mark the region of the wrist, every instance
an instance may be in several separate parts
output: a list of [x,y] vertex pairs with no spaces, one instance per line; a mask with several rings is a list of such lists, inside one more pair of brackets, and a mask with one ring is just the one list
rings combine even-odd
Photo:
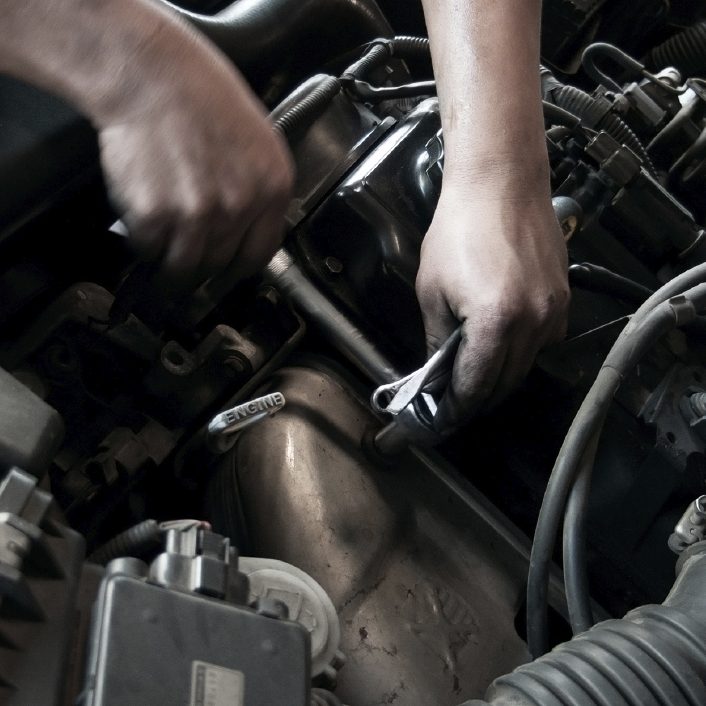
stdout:
[[550,197],[550,171],[546,151],[538,155],[530,155],[519,148],[510,152],[476,153],[466,156],[456,154],[445,162],[441,193],[455,198],[470,199],[481,199],[493,201],[524,201],[545,200]]
[[25,0],[31,8],[37,4],[37,10],[24,12],[11,10],[2,34],[5,41],[0,53],[0,69],[48,89],[67,99],[88,116],[99,128],[145,110],[157,100],[178,100],[174,86],[185,84],[190,64],[199,65],[198,57],[210,54],[211,63],[217,63],[218,55],[203,38],[170,12],[149,0],[103,0],[99,3],[80,0],[56,0],[51,5],[51,12],[44,13],[40,0]]
[[[106,40],[104,48],[107,62],[113,68],[109,82],[98,79],[99,90],[86,91],[80,86],[82,106],[99,127],[112,123],[130,119],[151,110],[158,104],[162,111],[166,106],[180,102],[179,90],[189,83],[188,71],[190,66],[204,66],[198,55],[209,51],[210,47],[198,46],[206,43],[178,19],[165,14],[160,8],[146,7],[147,3],[136,3],[141,8],[138,15],[122,25],[123,31]],[[86,77],[89,84],[97,78],[98,74]],[[105,71],[101,68],[95,71]]]

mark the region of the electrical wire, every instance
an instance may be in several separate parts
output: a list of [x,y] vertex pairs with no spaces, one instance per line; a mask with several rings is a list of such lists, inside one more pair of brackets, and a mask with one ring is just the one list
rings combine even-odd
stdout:
[[569,562],[572,609],[577,627],[592,619],[581,607],[586,592],[586,582],[579,566],[584,564],[581,536],[587,491],[590,487],[590,470],[585,472],[584,457],[597,442],[596,433],[601,427],[611,401],[624,376],[658,337],[675,326],[687,323],[706,302],[706,265],[700,265],[680,275],[656,292],[639,308],[618,338],[576,416],[561,448],[548,483],[538,521],[531,555],[527,594],[527,628],[530,651],[535,658],[548,649],[547,602],[549,570],[560,523],[579,472],[586,474],[573,501],[565,532],[576,533],[577,544],[570,540],[573,555]]

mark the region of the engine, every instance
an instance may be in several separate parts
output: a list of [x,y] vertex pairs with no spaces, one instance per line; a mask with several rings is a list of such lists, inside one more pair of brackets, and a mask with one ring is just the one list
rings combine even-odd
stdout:
[[[414,289],[421,243],[432,218],[444,174],[444,143],[427,41],[419,17],[398,3],[334,1],[240,0],[232,5],[190,2],[175,7],[244,70],[292,148],[298,175],[285,244],[261,275],[236,284],[227,272],[183,293],[158,285],[153,265],[137,262],[102,185],[94,131],[70,106],[19,82],[0,76],[0,336],[0,699],[7,704],[263,705],[482,704],[666,704],[704,703],[706,608],[702,594],[706,529],[706,369],[703,365],[706,297],[706,24],[688,2],[641,1],[637,33],[622,2],[545,2],[541,76],[553,203],[567,242],[572,300],[567,338],[541,353],[526,382],[507,400],[449,438],[440,438],[427,422],[431,395],[423,395],[393,420],[369,404],[373,388],[399,379],[425,362],[423,327]],[[286,28],[251,7],[291,10]]]

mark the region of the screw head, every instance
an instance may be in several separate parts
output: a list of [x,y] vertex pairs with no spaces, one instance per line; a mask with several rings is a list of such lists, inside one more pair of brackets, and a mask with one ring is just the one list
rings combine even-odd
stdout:
[[325,267],[333,274],[340,274],[343,270],[343,265],[341,261],[337,258],[332,256],[327,256],[324,261]]

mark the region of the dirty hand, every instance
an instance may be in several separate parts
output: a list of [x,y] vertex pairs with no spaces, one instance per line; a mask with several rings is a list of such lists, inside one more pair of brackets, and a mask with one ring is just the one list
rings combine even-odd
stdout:
[[547,192],[533,194],[531,190],[467,188],[444,185],[434,218],[423,243],[420,269],[417,278],[417,292],[424,320],[428,353],[435,351],[461,322],[462,340],[455,359],[451,381],[441,400],[435,423],[439,431],[451,430],[478,411],[481,404],[494,405],[505,397],[526,375],[540,348],[564,336],[569,296],[566,247]]
[[71,102],[90,118],[98,131],[103,168],[109,192],[130,231],[135,246],[147,256],[160,258],[170,274],[209,275],[234,261],[233,276],[249,274],[268,261],[281,240],[293,174],[292,162],[282,138],[273,132],[264,109],[233,65],[205,38],[166,7],[151,0],[101,0],[24,0],[0,4],[0,70],[49,90]]
[[233,277],[250,275],[266,263],[280,244],[294,170],[283,139],[274,133],[264,111],[236,70],[203,40],[194,35],[177,46],[159,46],[158,38],[145,52],[144,69],[128,93],[113,95],[107,107],[102,109],[98,121],[102,165],[111,197],[121,210],[136,248],[146,257],[161,259],[165,272],[177,276],[197,273],[203,277],[217,272],[234,260]]

